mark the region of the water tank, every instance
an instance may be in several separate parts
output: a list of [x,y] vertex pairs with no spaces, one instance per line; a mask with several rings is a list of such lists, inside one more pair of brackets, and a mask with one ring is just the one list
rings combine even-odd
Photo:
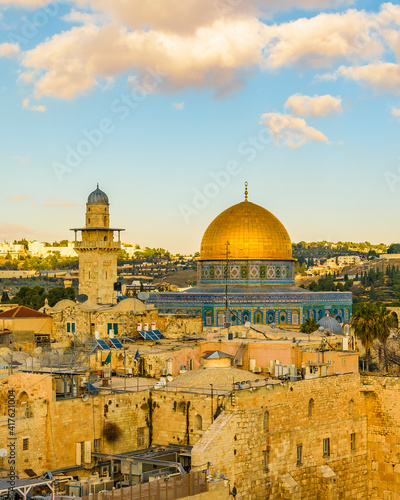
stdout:
[[256,364],[256,360],[254,359],[250,359],[249,362],[249,371],[250,371],[254,372],[255,370]]
[[100,338],[100,331],[98,330],[96,330],[94,334],[96,340],[99,340]]

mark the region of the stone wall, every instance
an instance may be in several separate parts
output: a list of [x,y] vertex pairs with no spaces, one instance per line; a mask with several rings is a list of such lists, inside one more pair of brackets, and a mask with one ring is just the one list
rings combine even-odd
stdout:
[[400,402],[399,394],[400,386],[400,377],[370,376],[363,376],[361,390],[365,398],[366,408],[368,415],[368,465],[369,495],[372,500],[396,500],[400,498]]
[[[210,471],[223,471],[238,489],[238,498],[255,499],[267,497],[271,499],[290,498],[314,499],[319,498],[367,498],[367,419],[363,397],[360,392],[359,376],[354,374],[286,384],[235,393],[235,407],[228,403],[223,412],[192,449],[192,462],[196,467],[208,460],[212,465]],[[323,439],[330,439],[330,456],[323,457]],[[297,462],[297,446],[302,446],[301,464]],[[355,450],[351,450],[351,436],[355,432]],[[309,403],[312,398],[312,416],[309,416]]]
[[[80,398],[55,401],[54,379],[46,375],[15,374],[2,381],[0,387],[0,443],[6,443],[9,436],[7,413],[7,395],[9,390],[16,391],[16,421],[15,426],[17,470],[21,472],[30,468],[39,474],[49,470],[76,465],[76,443],[89,442],[90,449],[94,450],[94,439],[99,440],[100,451],[107,453],[121,453],[147,447],[150,435],[148,426],[149,404],[149,392],[92,395],[86,403]],[[138,443],[137,428],[143,428],[144,440]],[[28,450],[23,450],[23,438],[28,439]],[[29,413],[25,412],[29,407]]]

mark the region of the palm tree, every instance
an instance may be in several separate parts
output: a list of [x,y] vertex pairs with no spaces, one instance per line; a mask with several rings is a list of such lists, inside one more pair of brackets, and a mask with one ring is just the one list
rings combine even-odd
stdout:
[[386,372],[388,372],[388,362],[386,348],[386,344],[389,337],[391,329],[397,326],[397,316],[394,312],[389,310],[385,305],[381,303],[375,304],[377,317],[376,318],[376,336],[382,344],[384,357],[385,367]]
[[356,335],[360,340],[366,351],[366,357],[367,371],[369,371],[369,359],[371,346],[377,335],[377,323],[378,313],[375,304],[369,303],[360,303],[355,306],[352,318],[352,325]]
[[300,331],[302,333],[310,334],[317,330],[318,329],[320,325],[317,323],[313,317],[309,317],[311,318],[306,319],[305,323],[301,326]]

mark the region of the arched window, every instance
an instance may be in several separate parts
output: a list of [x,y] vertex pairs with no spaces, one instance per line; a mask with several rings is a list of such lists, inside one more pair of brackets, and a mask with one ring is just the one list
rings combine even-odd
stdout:
[[308,416],[311,417],[313,416],[314,410],[314,400],[312,397],[309,401],[308,410]]
[[19,398],[19,403],[22,417],[26,418],[30,418],[32,415],[30,408],[28,396],[26,392],[22,392]]
[[269,429],[269,413],[267,410],[264,414],[263,423],[263,429],[266,431],[270,430]]
[[196,415],[195,420],[195,429],[201,431],[202,429],[202,419],[201,415]]
[[349,415],[352,415],[353,413],[354,401],[352,400],[350,400],[349,405]]
[[255,314],[255,323],[258,324],[262,324],[262,313],[261,311],[257,311]]

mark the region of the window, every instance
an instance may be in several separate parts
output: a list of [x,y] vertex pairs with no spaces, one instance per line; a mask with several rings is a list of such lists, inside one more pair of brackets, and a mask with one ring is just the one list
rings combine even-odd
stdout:
[[330,455],[330,438],[327,438],[323,439],[323,457],[329,457]]
[[144,447],[145,445],[145,441],[144,434],[145,428],[143,427],[141,427],[137,429],[137,446],[139,449]]
[[342,358],[342,365],[346,365],[347,363],[347,359],[346,358]]
[[27,451],[29,448],[29,438],[23,438],[22,445],[22,447],[23,451]]
[[263,429],[267,431],[269,430],[269,413],[267,410],[264,414],[263,423]]
[[352,433],[350,437],[351,437],[351,451],[355,451],[356,447],[356,434],[354,433]]
[[263,469],[264,471],[268,471],[269,461],[269,450],[265,450],[264,452],[263,450]]
[[349,405],[349,415],[352,415],[353,414],[353,410],[354,402],[353,400],[350,400]]
[[75,333],[75,322],[67,322],[67,333]]
[[22,416],[25,418],[30,418],[32,417],[32,413],[30,409],[29,404],[26,404],[23,408]]
[[100,438],[98,439],[94,439],[94,443],[93,448],[94,452],[96,452],[100,453],[101,451],[101,440]]
[[81,447],[81,464],[84,464],[85,460],[85,449],[84,444],[86,443],[82,442],[80,443]]
[[302,465],[302,445],[297,445],[297,466]]
[[90,224],[90,218],[88,218],[88,224]]
[[196,415],[195,420],[195,426],[196,430],[202,430],[202,419],[201,415]]
[[118,323],[108,323],[107,326],[107,334],[110,334],[110,330],[111,331],[115,334],[113,335],[118,335]]
[[314,400],[312,397],[309,401],[308,410],[308,416],[311,417],[313,416],[314,410]]

